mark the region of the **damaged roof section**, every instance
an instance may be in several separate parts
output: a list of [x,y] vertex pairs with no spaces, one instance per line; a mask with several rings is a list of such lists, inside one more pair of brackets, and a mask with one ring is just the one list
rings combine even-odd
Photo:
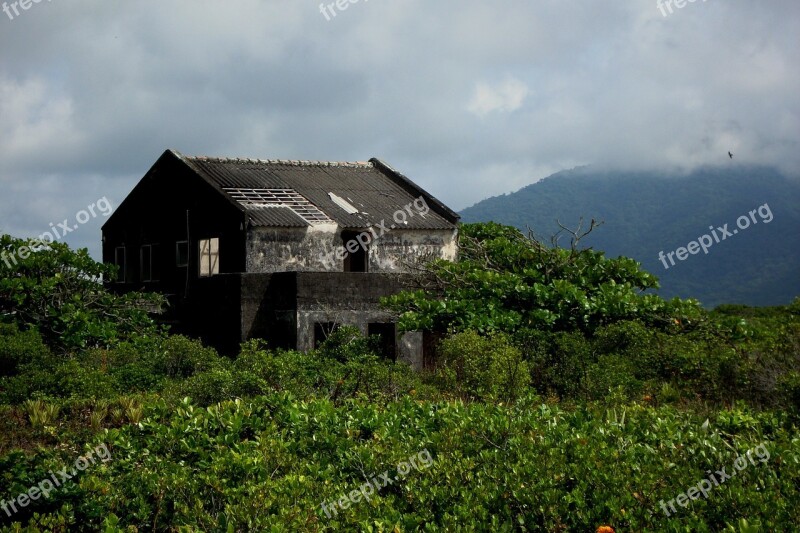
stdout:
[[421,198],[430,209],[426,211],[425,207],[418,201],[420,209],[410,205],[415,215],[406,217],[407,223],[402,226],[408,229],[453,229],[460,217],[431,195],[378,159],[355,163],[191,157],[172,151],[175,156],[241,206],[247,213],[252,224],[258,226],[300,227],[334,222],[343,228],[360,229],[393,221],[396,213],[405,210],[408,215],[406,206]]
[[326,214],[293,189],[253,189],[225,187],[223,191],[245,208],[251,216],[252,221],[258,220],[258,225],[271,225],[285,226],[281,221],[288,221],[286,214],[274,208],[281,208],[289,210],[307,225],[332,224],[333,222]]

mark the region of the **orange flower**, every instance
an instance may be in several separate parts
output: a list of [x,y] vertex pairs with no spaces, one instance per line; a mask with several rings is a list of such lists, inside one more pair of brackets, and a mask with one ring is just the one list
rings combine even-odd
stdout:
[[615,530],[610,526],[599,526],[596,531],[596,533],[615,533]]
[[652,401],[652,396],[650,395],[646,395],[643,397],[643,401],[648,402]]

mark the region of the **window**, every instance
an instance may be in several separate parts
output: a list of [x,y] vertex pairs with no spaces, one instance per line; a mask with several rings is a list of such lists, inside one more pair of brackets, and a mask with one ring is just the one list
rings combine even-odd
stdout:
[[207,277],[219,274],[219,238],[212,238],[210,239],[204,239],[199,241],[199,250],[200,272],[200,277]]
[[392,361],[396,360],[396,328],[394,323],[368,323],[368,337],[377,336],[379,340],[378,347],[381,355],[385,358]]
[[114,264],[118,267],[117,282],[122,283],[126,282],[126,250],[124,246],[122,247],[115,247]]
[[143,245],[140,249],[140,281],[147,282],[158,281],[159,277],[158,266],[158,244],[153,244],[151,245]]
[[176,244],[176,267],[187,267],[189,262],[189,245],[188,241],[177,241]]
[[350,231],[342,232],[342,239],[346,254],[343,267],[343,272],[368,272],[368,242],[364,241],[369,239],[369,233],[364,232],[360,233]]
[[327,322],[325,323],[315,323],[314,328],[314,348],[318,349],[323,342],[338,328],[338,324],[331,322]]

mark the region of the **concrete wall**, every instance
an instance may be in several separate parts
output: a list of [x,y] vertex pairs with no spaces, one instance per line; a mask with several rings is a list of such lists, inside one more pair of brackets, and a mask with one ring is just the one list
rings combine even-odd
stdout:
[[[321,225],[307,228],[252,228],[248,233],[246,252],[246,268],[249,273],[297,272],[342,272],[344,248],[340,229],[335,225]],[[455,260],[457,252],[457,230],[397,230],[389,230],[369,245],[369,272],[375,273],[392,272],[409,272],[408,265],[435,259]]]
[[[187,332],[202,339],[223,353],[232,355],[237,353],[239,343],[252,338],[265,338],[272,347],[308,351],[314,348],[314,328],[317,323],[330,323],[356,326],[366,335],[370,323],[389,324],[395,323],[394,317],[379,304],[382,297],[398,293],[408,287],[411,280],[408,274],[320,272],[285,272],[270,274],[225,274],[196,280],[189,289],[190,305],[185,319],[188,325]],[[418,369],[423,366],[423,335],[417,331],[396,336],[395,341],[397,360],[405,362]]]
[[[380,273],[288,272],[272,274],[242,274],[242,331],[248,338],[259,337],[265,338],[274,346],[289,347],[308,352],[314,347],[314,327],[316,323],[331,323],[356,326],[366,335],[369,323],[395,323],[395,318],[380,305],[380,298],[395,294],[406,288],[410,282],[408,275]],[[419,369],[422,365],[422,336],[411,333],[400,336],[395,340],[398,351],[398,359],[406,362]]]
[[296,271],[323,272],[343,271],[343,262],[334,257],[334,246],[341,243],[336,224],[327,224],[305,228],[276,228],[256,227],[249,230],[246,248],[246,268],[248,273],[266,273]]
[[435,259],[443,259],[455,261],[457,252],[457,230],[402,230],[398,229],[385,234],[373,243],[369,250],[369,272],[409,272],[408,265],[422,263]]

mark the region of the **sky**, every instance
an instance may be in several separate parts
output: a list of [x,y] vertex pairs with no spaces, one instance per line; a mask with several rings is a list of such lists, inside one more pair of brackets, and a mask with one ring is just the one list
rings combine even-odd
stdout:
[[773,165],[792,175],[800,175],[800,1],[785,0],[661,0],[549,0],[428,0],[325,0],[238,0],[228,3],[197,0],[114,2],[95,0],[5,0],[0,21],[0,233],[33,237],[67,220],[71,231],[60,239],[75,247],[87,247],[98,258],[104,209],[86,209],[99,201],[115,208],[168,147],[187,155],[341,161],[384,160],[457,211],[491,196],[512,192],[558,171],[586,164],[605,168],[686,171],[700,165],[723,164],[730,149],[741,163]]

